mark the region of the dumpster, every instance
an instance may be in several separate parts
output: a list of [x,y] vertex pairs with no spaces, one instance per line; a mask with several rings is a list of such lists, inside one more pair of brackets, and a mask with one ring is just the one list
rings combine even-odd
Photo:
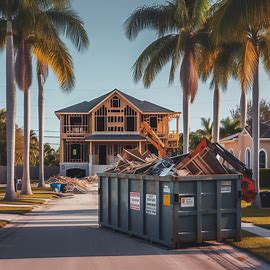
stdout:
[[184,244],[200,244],[205,241],[222,241],[228,239],[240,240],[241,236],[241,219],[240,215],[241,193],[241,175],[233,175],[189,176],[179,177],[167,176],[163,177],[155,176],[114,174],[107,173],[99,175],[99,226],[123,232],[174,248],[180,247]]

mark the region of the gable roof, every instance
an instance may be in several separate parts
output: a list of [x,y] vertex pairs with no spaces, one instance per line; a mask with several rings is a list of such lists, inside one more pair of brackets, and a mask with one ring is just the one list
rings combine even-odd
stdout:
[[[252,139],[252,128],[251,126],[247,126],[242,132],[231,135],[227,137],[221,139],[220,142],[222,143],[227,141],[236,140],[238,139],[239,135],[243,133],[244,130],[247,134],[249,134]],[[269,139],[270,137],[270,125],[265,123],[260,123],[260,139]]]
[[[260,138],[265,138],[263,139],[268,138],[266,139],[270,138],[270,125],[268,125],[264,123],[260,123]],[[252,127],[248,126],[249,127],[246,127],[247,132],[249,133],[252,138]]]
[[90,101],[86,101],[67,107],[62,109],[55,112],[56,114],[61,113],[87,113],[89,112],[101,102],[108,97],[114,93],[118,93],[128,100],[130,102],[142,112],[145,113],[151,113],[149,112],[158,113],[174,113],[174,111],[168,109],[153,103],[146,101],[142,101],[119,90],[116,89],[106,94],[94,99]]

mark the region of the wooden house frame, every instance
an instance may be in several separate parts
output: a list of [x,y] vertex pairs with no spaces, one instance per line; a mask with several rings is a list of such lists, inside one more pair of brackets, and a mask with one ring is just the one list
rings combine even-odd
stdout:
[[[60,121],[60,172],[64,175],[89,175],[97,172],[101,172],[110,164],[116,160],[116,156],[124,149],[137,148],[142,152],[148,149],[160,156],[161,152],[152,144],[147,139],[142,129],[142,123],[146,123],[164,147],[169,152],[177,152],[179,147],[179,121],[180,113],[175,112],[147,101],[141,101],[116,89],[104,95],[88,102],[86,101],[63,109],[55,112]],[[170,129],[169,124],[171,120],[176,120],[176,130],[172,132]]]

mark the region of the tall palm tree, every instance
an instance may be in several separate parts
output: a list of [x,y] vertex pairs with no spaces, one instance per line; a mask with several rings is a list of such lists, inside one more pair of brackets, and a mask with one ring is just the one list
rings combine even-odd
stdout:
[[[75,12],[67,8],[63,9],[55,8],[46,11],[46,15],[49,19],[51,24],[57,31],[65,33],[67,38],[71,40],[73,44],[78,51],[81,51],[89,46],[89,40],[82,21]],[[39,124],[39,187],[43,187],[45,185],[44,172],[44,85],[48,76],[48,63],[37,61],[37,72],[38,90]],[[65,85],[62,85],[61,89],[65,90]]]
[[259,193],[260,189],[259,180],[259,129],[260,121],[259,117],[260,113],[259,106],[259,68],[260,60],[261,58],[265,68],[270,73],[270,33],[269,35],[270,3],[268,0],[245,1],[237,0],[232,1],[228,0],[220,0],[214,5],[213,10],[214,14],[212,22],[212,28],[217,42],[221,41],[240,40],[244,47],[241,63],[241,80],[248,83],[252,88],[252,127],[253,149],[253,174],[256,181],[257,195],[257,206],[260,207],[260,198]]
[[186,153],[189,151],[189,118],[190,102],[193,102],[197,92],[198,86],[198,66],[197,59],[199,52],[200,39],[202,35],[201,28],[205,22],[209,7],[209,0],[172,0],[163,5],[145,6],[139,8],[133,12],[125,22],[125,29],[127,37],[131,40],[135,39],[140,31],[147,29],[154,29],[159,37],[145,49],[139,57],[133,66],[135,83],[142,79],[145,87],[149,87],[157,75],[166,64],[171,60],[171,68],[169,80],[170,83],[174,81],[175,73],[179,64],[182,55],[182,61],[180,71],[180,79],[183,90],[183,152]]
[[70,0],[38,0],[34,1],[30,0],[1,0],[0,4],[1,24],[5,23],[6,27],[6,30],[4,34],[5,38],[6,52],[6,91],[7,125],[6,135],[7,139],[7,183],[5,196],[5,200],[11,201],[15,199],[16,197],[14,182],[14,175],[15,153],[15,140],[16,118],[16,92],[14,56],[13,29],[13,22],[17,15],[19,10],[28,10],[29,14],[30,15],[34,14],[39,8],[40,3],[43,7],[47,5],[51,6],[53,4],[58,5],[63,2],[67,3]]
[[200,75],[205,82],[211,75],[210,89],[214,90],[213,101],[213,138],[212,138],[214,142],[219,142],[220,136],[220,87],[225,91],[228,85],[228,80],[232,77],[237,79],[237,74],[238,64],[237,57],[240,53],[241,47],[240,43],[234,42],[228,43],[216,44],[212,41],[212,37],[213,36],[209,35],[209,40],[204,44],[201,55],[200,60]]
[[45,185],[44,170],[44,91],[43,86],[48,76],[48,66],[38,61],[37,64],[37,69],[38,91],[38,108],[39,136],[39,187],[44,187]]
[[[68,36],[78,49],[88,46],[88,38],[82,23],[77,16],[71,9],[67,8],[50,7],[44,11],[44,8],[34,16],[28,17],[28,21],[24,19],[24,24],[21,23],[21,19],[26,17],[24,13],[18,16],[17,25],[17,34],[18,48],[16,60],[16,77],[19,88],[24,91],[25,100],[24,141],[25,150],[24,153],[24,171],[22,185],[22,194],[31,194],[29,167],[30,127],[30,94],[29,89],[32,82],[32,53],[37,57],[39,70],[44,79],[46,75],[46,65],[51,66],[55,73],[63,90],[70,91],[74,85],[74,75],[71,57],[68,51],[58,34],[60,30],[65,29],[67,38]],[[39,76],[38,82],[42,84],[41,78]]]

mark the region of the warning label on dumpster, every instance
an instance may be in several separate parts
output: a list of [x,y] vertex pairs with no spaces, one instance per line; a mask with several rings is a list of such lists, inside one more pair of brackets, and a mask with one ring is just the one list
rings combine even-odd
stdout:
[[164,185],[163,190],[164,193],[170,193],[170,187],[168,185]]
[[221,184],[221,193],[231,193],[231,181],[222,181]]
[[130,209],[138,211],[140,211],[140,193],[138,192],[130,192]]
[[167,195],[163,195],[163,205],[166,206],[170,206],[170,195],[166,194]]
[[181,200],[181,207],[194,207],[195,205],[195,201],[194,197],[182,197]]
[[146,214],[152,215],[156,215],[156,203],[157,205],[156,195],[152,194],[146,194]]

